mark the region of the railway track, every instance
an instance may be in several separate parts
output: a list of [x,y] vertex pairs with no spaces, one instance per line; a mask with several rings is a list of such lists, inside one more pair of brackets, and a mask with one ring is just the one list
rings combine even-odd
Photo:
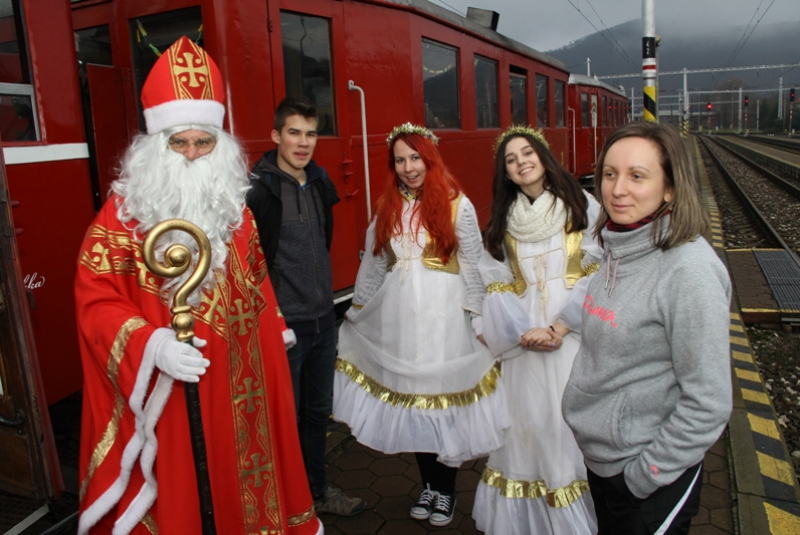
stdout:
[[721,212],[727,248],[784,248],[791,251],[794,261],[800,265],[796,252],[800,247],[800,189],[753,161],[733,152],[735,148],[728,144],[723,145],[708,138],[700,138],[705,149],[703,157],[712,160],[715,165],[707,165],[709,175]]

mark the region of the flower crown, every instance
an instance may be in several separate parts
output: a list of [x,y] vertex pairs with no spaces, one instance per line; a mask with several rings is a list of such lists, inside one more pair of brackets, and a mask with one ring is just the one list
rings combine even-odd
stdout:
[[495,141],[494,150],[496,154],[500,147],[508,137],[521,134],[531,136],[538,140],[540,142],[548,149],[549,145],[544,136],[542,130],[537,130],[528,125],[512,125],[502,132]]
[[438,138],[428,129],[408,122],[395,127],[391,132],[387,138],[387,145],[391,145],[394,138],[401,134],[416,134],[431,140],[436,145],[438,145]]

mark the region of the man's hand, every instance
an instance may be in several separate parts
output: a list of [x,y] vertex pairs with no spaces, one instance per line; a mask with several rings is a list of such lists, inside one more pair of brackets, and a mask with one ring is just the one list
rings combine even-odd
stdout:
[[197,337],[192,338],[192,345],[178,341],[172,329],[166,328],[161,328],[156,330],[153,335],[163,336],[163,339],[156,348],[155,363],[158,368],[175,379],[186,382],[199,382],[200,376],[204,374],[210,363],[197,348],[205,347],[206,341]]

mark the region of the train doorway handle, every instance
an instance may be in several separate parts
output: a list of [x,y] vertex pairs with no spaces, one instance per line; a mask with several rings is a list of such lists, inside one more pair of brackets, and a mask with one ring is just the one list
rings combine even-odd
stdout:
[[348,87],[350,91],[358,91],[360,94],[361,120],[362,126],[363,152],[365,175],[365,183],[367,210],[368,222],[371,221],[371,205],[370,182],[369,168],[368,145],[368,137],[366,115],[365,94],[362,88],[358,86],[356,86],[353,80],[349,80]]

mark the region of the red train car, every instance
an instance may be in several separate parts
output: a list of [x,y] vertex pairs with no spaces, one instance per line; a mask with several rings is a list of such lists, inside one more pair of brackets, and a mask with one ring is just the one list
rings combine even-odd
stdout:
[[[328,170],[343,200],[334,210],[336,222],[332,251],[335,290],[345,301],[355,280],[371,205],[381,193],[387,174],[386,136],[393,126],[407,121],[428,125],[440,138],[441,153],[477,207],[482,224],[488,220],[493,168],[493,142],[503,127],[522,122],[542,128],[561,164],[577,173],[577,161],[584,161],[581,129],[568,125],[568,109],[579,109],[568,92],[570,75],[563,63],[503,36],[475,19],[465,18],[423,0],[133,0],[10,0],[0,9],[0,124],[10,197],[20,205],[13,210],[13,224],[23,232],[4,241],[3,267],[5,295],[0,295],[0,319],[13,282],[18,280],[19,313],[6,323],[18,336],[17,345],[0,345],[0,416],[13,422],[17,412],[8,395],[15,383],[33,385],[39,372],[44,389],[31,397],[46,408],[82,387],[72,292],[77,252],[85,229],[106,196],[120,153],[144,126],[139,100],[141,86],[159,54],[183,34],[201,43],[215,59],[227,83],[227,127],[240,139],[251,162],[273,147],[270,137],[274,107],[287,94],[303,94],[314,100],[320,113],[320,135],[314,159]],[[29,364],[19,381],[10,375],[9,355],[29,346]],[[611,88],[606,94],[620,107],[624,100]],[[58,487],[56,472],[48,484],[45,493]],[[586,85],[598,94],[604,84]],[[46,436],[32,428],[29,435]]]
[[584,187],[591,188],[597,158],[603,147],[606,139],[614,129],[628,121],[629,113],[628,101],[624,91],[592,77],[572,73],[569,78],[569,100],[570,160],[567,167]]
[[84,233],[93,216],[89,153],[85,136],[71,25],[69,1],[43,3],[37,0],[12,0],[0,3],[0,131],[4,161],[0,183],[0,319],[0,452],[0,489],[38,498],[56,493],[61,484],[48,418],[47,404],[59,400],[80,387],[81,371],[79,362],[72,287],[78,250]]

